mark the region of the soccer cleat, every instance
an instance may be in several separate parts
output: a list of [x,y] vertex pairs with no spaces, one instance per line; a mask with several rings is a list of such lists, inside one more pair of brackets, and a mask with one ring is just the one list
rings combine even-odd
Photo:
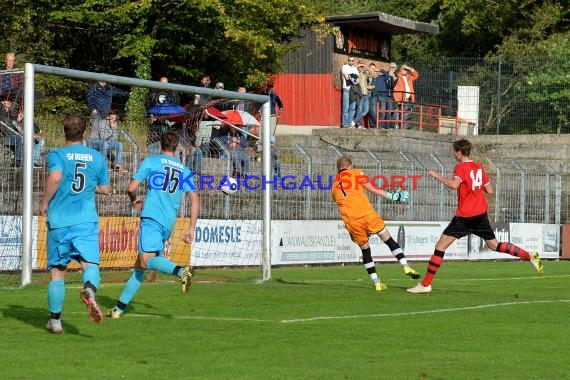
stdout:
[[103,316],[100,308],[95,300],[95,295],[92,289],[86,288],[81,291],[80,294],[82,301],[86,304],[88,313],[91,319],[96,323],[103,323]]
[[387,285],[383,283],[379,282],[381,283],[376,283],[375,286],[376,291],[383,291],[387,289]]
[[106,315],[112,319],[117,319],[121,318],[123,313],[117,310],[114,309],[116,308],[112,308],[107,310]]
[[530,262],[539,274],[542,274],[543,272],[543,265],[538,252],[534,252],[530,253]]
[[194,269],[192,268],[186,267],[180,277],[180,279],[182,287],[182,293],[186,293],[190,290],[192,278],[194,274]]
[[407,292],[412,293],[428,293],[432,291],[432,289],[431,285],[429,285],[425,287],[420,283],[418,283],[415,287],[409,288],[408,287]]
[[47,323],[46,328],[55,334],[60,334],[64,332],[63,327],[62,329],[61,319],[50,319]]
[[404,269],[404,274],[407,276],[412,278],[413,279],[418,279],[422,276],[418,272],[409,266],[405,266]]

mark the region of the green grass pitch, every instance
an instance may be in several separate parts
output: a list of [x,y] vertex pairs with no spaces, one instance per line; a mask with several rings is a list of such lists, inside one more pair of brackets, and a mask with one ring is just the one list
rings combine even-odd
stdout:
[[[570,262],[545,262],[545,274],[539,277],[528,262],[445,262],[434,281],[432,294],[408,294],[405,289],[414,285],[396,264],[377,264],[377,270],[389,289],[381,293],[374,290],[362,266],[291,268],[274,268],[272,281],[258,284],[259,269],[198,270],[190,294],[182,294],[178,283],[166,281],[144,284],[123,317],[117,320],[106,319],[101,326],[91,322],[79,297],[79,284],[67,284],[63,317],[64,335],[54,335],[47,332],[47,291],[45,285],[0,290],[0,378],[7,379],[417,379],[570,379],[568,359],[570,300]],[[104,282],[98,293],[98,300],[103,309],[113,306],[122,289],[122,283]],[[424,275],[426,263],[417,263],[413,266]]]

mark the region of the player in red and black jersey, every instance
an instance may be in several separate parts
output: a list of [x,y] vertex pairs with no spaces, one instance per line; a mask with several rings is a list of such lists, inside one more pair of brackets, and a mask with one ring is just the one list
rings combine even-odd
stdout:
[[436,243],[434,252],[429,261],[426,275],[423,281],[407,291],[411,293],[430,293],[432,288],[431,284],[437,271],[443,262],[445,251],[455,240],[470,234],[476,235],[483,239],[491,250],[512,255],[530,262],[539,273],[543,273],[543,267],[538,252],[530,253],[519,247],[509,242],[498,242],[487,216],[488,206],[485,193],[493,194],[494,190],[482,165],[474,161],[470,157],[472,145],[468,140],[462,139],[453,143],[454,157],[459,162],[455,167],[452,178],[446,178],[431,169],[428,174],[449,188],[457,190],[458,198],[458,206],[455,215]]

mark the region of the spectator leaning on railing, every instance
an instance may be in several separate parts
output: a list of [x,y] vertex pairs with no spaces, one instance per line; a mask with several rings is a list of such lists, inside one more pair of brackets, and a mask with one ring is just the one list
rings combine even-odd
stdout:
[[400,120],[404,122],[404,129],[411,129],[411,113],[413,109],[413,103],[415,103],[414,81],[419,78],[419,72],[406,64],[403,64],[400,69],[397,75],[397,82],[394,91],[394,99],[397,105],[400,113]]
[[393,90],[397,81],[397,77],[395,73],[396,65],[393,61],[391,62],[389,72],[382,69],[379,70],[380,74],[377,78],[376,82],[379,102],[379,108],[380,118],[379,122],[381,127],[385,129],[393,128],[391,121],[393,118],[393,111],[395,107],[393,96]]

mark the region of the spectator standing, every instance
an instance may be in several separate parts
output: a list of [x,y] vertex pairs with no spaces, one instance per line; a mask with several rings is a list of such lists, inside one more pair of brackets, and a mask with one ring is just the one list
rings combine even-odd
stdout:
[[368,114],[369,124],[369,128],[377,128],[378,94],[377,83],[379,71],[373,62],[369,64],[368,71],[369,75],[367,79],[367,88],[369,92],[369,109]]
[[18,116],[18,112],[16,108],[16,103],[10,100],[9,93],[2,93],[0,112],[0,121],[4,124],[1,129],[4,136],[5,134],[4,145],[12,151],[14,155],[14,158],[11,166],[18,167],[21,165],[21,152],[22,148],[21,135],[14,133],[20,131],[15,129],[13,122],[17,120]]
[[114,170],[118,171],[122,170],[123,164],[123,144],[119,140],[119,130],[118,117],[115,111],[111,109],[107,116],[106,122],[100,124],[101,128],[92,127],[90,135],[87,141],[87,145],[91,148],[96,150],[103,154],[114,166]]
[[[5,124],[2,134],[5,134],[4,145],[12,151],[14,155],[14,159],[11,166],[20,168],[21,164],[23,147],[23,127],[21,123],[23,119],[23,113],[20,109],[18,112],[17,102],[10,100],[10,94],[3,94],[0,109],[0,121]],[[33,159],[33,168],[41,168],[41,155],[44,149],[45,141],[41,135],[41,131],[37,124],[34,123],[34,136]]]
[[[230,110],[234,108],[232,101],[220,101],[222,102],[217,102],[215,107],[222,112]],[[225,90],[225,86],[223,82],[217,82],[215,85],[214,89],[217,90]]]
[[[146,102],[146,106],[147,112],[153,107],[158,105],[167,104],[180,105],[180,96],[176,91],[160,89],[156,89],[151,92],[147,98]],[[167,76],[162,76],[159,81],[162,83],[169,83]]]
[[[215,151],[215,146],[211,144],[212,134],[212,130],[214,123],[211,118],[200,120],[196,139],[196,146],[200,147],[201,151],[208,156],[217,155],[218,152]],[[195,94],[193,104],[195,106],[205,108],[205,105],[211,102],[211,98],[206,95]],[[200,86],[204,88],[210,88],[211,79],[209,75],[204,74],[200,81]]]
[[[186,125],[190,146],[191,152],[188,156],[187,161],[187,165],[198,177],[203,174],[203,170],[202,157],[203,153],[201,148],[198,144],[198,124],[194,124],[192,125]],[[191,106],[196,107],[195,104]]]
[[56,334],[62,333],[61,315],[65,296],[65,286],[64,282],[67,266],[71,260],[78,261],[82,268],[83,288],[80,293],[81,298],[86,305],[89,316],[95,323],[102,323],[103,319],[101,311],[95,299],[95,295],[100,284],[99,219],[95,202],[95,193],[108,195],[111,188],[104,157],[98,152],[83,146],[83,137],[87,124],[86,119],[80,116],[67,116],[64,122],[64,132],[67,146],[49,152],[47,157],[48,171],[44,195],[39,206],[39,214],[47,217],[47,266],[50,273],[50,281],[48,285],[48,305],[50,313],[50,319],[47,324],[47,329]]
[[[267,84],[265,91],[262,92],[262,96],[263,95],[269,96],[270,100],[270,123],[271,137],[275,134],[276,129],[278,120],[281,114],[284,110],[284,106],[282,101],[278,94],[275,92],[275,88],[274,83],[271,82]],[[259,138],[256,143],[256,148],[255,146],[256,153],[261,154],[263,148],[262,144],[263,138],[263,130],[264,129],[260,128]]]
[[33,163],[33,168],[41,168],[41,155],[44,149],[45,144],[45,140],[42,136],[41,130],[38,125],[34,122],[34,132]]
[[355,115],[356,107],[356,103],[350,101],[350,91],[353,84],[357,83],[358,73],[358,69],[354,66],[355,57],[349,56],[346,64],[341,67],[342,81],[342,128],[350,127]]
[[272,136],[271,141],[271,156],[274,176],[277,176],[278,179],[281,178],[281,163],[279,162],[278,151],[275,144],[275,136]]
[[369,111],[369,98],[368,79],[370,76],[366,70],[366,66],[363,62],[359,62],[358,67],[358,84],[360,87],[361,95],[357,102],[357,109],[353,123],[350,124],[358,129],[362,128],[362,121],[363,117],[367,115]]
[[18,95],[23,83],[23,73],[13,73],[9,71],[15,70],[15,60],[16,58],[14,53],[6,53],[6,61],[5,65],[4,70],[6,70],[0,77],[1,84],[0,87],[0,95],[4,96],[12,100],[14,100]]
[[[240,100],[235,103],[234,108],[235,110],[247,112],[251,114],[253,114],[255,111],[252,103],[244,100]],[[238,92],[241,93],[246,93],[247,91],[245,86],[239,86],[238,88]]]
[[128,98],[130,96],[130,92],[115,87],[104,81],[100,81],[92,85],[88,90],[86,98],[88,108],[91,112],[93,126],[99,129],[103,128],[103,124],[112,108],[112,102],[114,97]]
[[380,68],[380,74],[377,79],[378,94],[379,106],[380,126],[385,129],[392,128],[393,110],[395,106],[392,96],[394,87],[397,79],[395,74],[396,64],[394,63],[390,63],[390,68],[388,72]]
[[[224,136],[227,136],[227,128],[219,127],[221,128],[216,128],[217,125],[214,125],[212,129],[211,138],[214,139],[224,139]],[[216,104],[216,108],[222,111],[226,111],[231,108],[227,102],[221,102]],[[217,82],[213,89],[220,90],[224,90],[225,85],[221,82]],[[209,146],[217,146],[216,144],[212,144]],[[212,152],[215,154],[219,154],[219,152]],[[227,146],[227,141],[225,141],[225,142]]]
[[[386,120],[395,120],[395,112],[396,106],[394,98],[394,90],[397,84],[398,78],[396,73],[397,65],[395,62],[391,62],[389,68],[388,74],[386,76],[385,74],[387,91],[386,116]],[[392,128],[394,127],[393,123],[388,123],[387,128]]]
[[[205,95],[196,94],[194,98],[194,102],[192,102],[196,105],[203,105],[208,103],[212,100],[209,96]],[[201,87],[207,88],[211,88],[210,87],[211,80],[209,75],[205,74],[204,74],[201,79],[200,84],[201,82]]]
[[[171,104],[176,105],[180,105],[180,97],[178,93],[172,90],[156,89],[151,92],[147,98],[146,103],[146,108],[148,115],[150,118],[150,124],[147,136],[147,154],[160,154],[159,142],[161,136],[169,127],[163,117],[159,117],[150,113],[150,109],[156,106]],[[165,75],[158,80],[162,83],[168,83],[168,78]]]
[[413,110],[413,103],[415,103],[414,81],[419,78],[419,72],[406,64],[403,64],[400,69],[397,75],[397,81],[394,90],[394,99],[399,109],[400,121],[405,129],[411,129],[411,113]]
[[270,123],[272,134],[274,134],[277,126],[277,121],[281,114],[284,110],[284,106],[282,101],[279,96],[275,91],[275,87],[273,83],[269,83],[266,88],[265,92],[262,94],[269,96],[270,100],[270,112],[271,114],[270,119]]

